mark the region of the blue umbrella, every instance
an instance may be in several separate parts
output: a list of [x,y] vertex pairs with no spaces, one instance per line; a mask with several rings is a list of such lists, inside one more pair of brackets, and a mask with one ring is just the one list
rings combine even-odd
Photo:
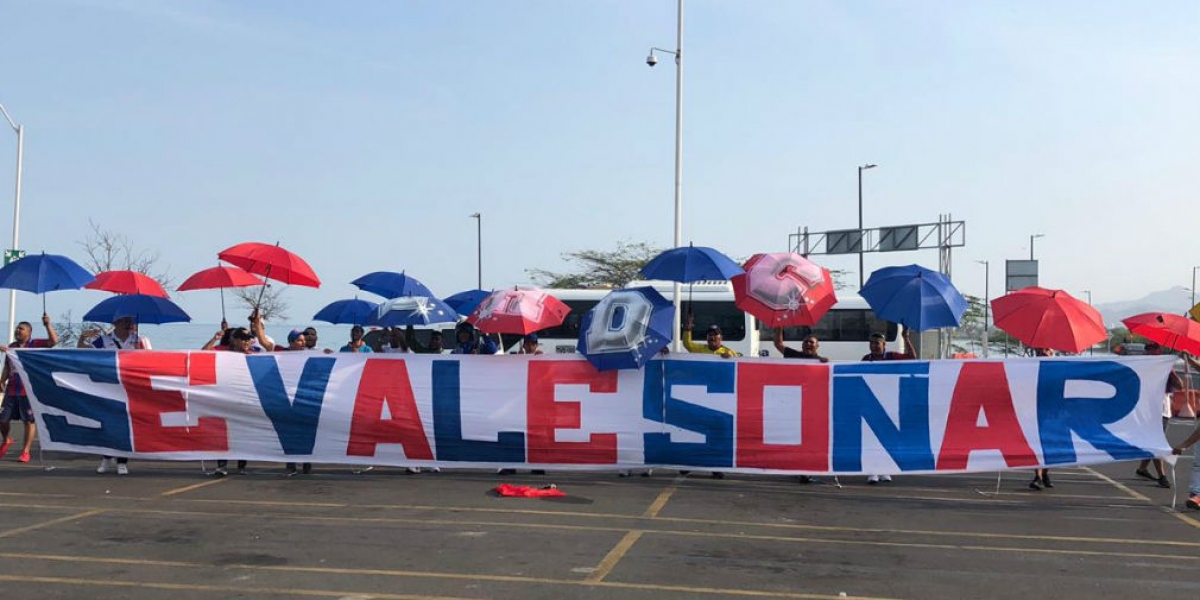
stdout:
[[113,296],[99,303],[83,316],[84,321],[111,323],[122,318],[132,318],[136,323],[153,324],[160,324],[176,322],[188,322],[192,319],[178,306],[166,298],[141,294],[125,294]]
[[465,316],[472,314],[482,301],[489,296],[492,292],[476,289],[457,293],[445,298],[443,301],[460,315]]
[[945,327],[958,327],[969,304],[944,274],[916,265],[883,268],[873,272],[859,293],[880,318],[899,323],[913,330],[921,331]]
[[313,316],[313,319],[334,324],[343,324],[362,325],[367,323],[375,313],[378,307],[377,303],[356,299],[348,299],[333,302],[323,308]]
[[674,305],[651,287],[636,287],[612,291],[583,316],[577,349],[600,371],[639,368],[671,342],[674,318]]
[[369,324],[385,327],[394,327],[412,325],[428,325],[438,323],[456,323],[459,315],[452,308],[436,298],[431,296],[405,296],[392,299],[380,304],[374,317]]
[[42,253],[24,257],[0,268],[0,288],[20,290],[40,294],[50,291],[79,289],[94,280],[94,276],[85,269],[67,257]]
[[416,279],[403,273],[380,271],[367,274],[352,281],[351,284],[361,289],[389,299],[405,296],[418,296],[433,297],[432,293],[426,286]]
[[689,246],[668,249],[652,259],[641,269],[641,273],[649,279],[673,281],[688,283],[704,281],[726,280],[744,272],[743,268],[727,256],[712,248]]

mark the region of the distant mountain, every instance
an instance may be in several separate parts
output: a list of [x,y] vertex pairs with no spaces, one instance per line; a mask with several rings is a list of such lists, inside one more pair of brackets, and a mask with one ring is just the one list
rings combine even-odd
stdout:
[[1114,302],[1094,305],[1103,316],[1107,327],[1122,327],[1120,320],[1137,314],[1149,312],[1158,312],[1182,314],[1190,308],[1191,292],[1187,287],[1177,286],[1166,290],[1151,293],[1140,299]]

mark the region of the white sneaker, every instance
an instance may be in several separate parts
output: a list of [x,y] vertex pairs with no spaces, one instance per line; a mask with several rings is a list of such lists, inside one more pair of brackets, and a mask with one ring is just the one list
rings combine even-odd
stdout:
[[100,474],[104,474],[110,471],[113,467],[115,463],[115,459],[102,458],[99,465],[96,470],[96,473]]
[[870,475],[867,479],[867,483],[870,484],[877,484],[880,480],[880,476],[878,475]]
[[128,475],[129,471],[126,463],[117,463],[116,467],[116,471],[119,476]]
[[889,475],[880,475],[879,477],[879,481],[884,482],[891,482],[893,478]]

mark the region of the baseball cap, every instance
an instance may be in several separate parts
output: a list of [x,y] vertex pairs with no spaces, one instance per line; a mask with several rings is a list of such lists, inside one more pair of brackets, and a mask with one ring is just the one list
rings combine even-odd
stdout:
[[526,334],[523,338],[523,341],[527,342],[531,342],[535,343],[538,342],[538,335],[535,333]]
[[722,334],[722,331],[719,325],[713,324],[708,327],[706,335],[709,334]]
[[304,331],[299,329],[294,329],[289,332],[287,336],[287,340],[289,344],[294,342],[300,336],[304,335]]

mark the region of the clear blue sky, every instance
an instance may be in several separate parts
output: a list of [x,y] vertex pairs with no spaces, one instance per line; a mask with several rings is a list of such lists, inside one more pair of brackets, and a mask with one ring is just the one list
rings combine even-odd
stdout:
[[[320,290],[290,290],[291,321],[303,321],[325,303],[357,293],[348,281],[372,270],[407,270],[443,296],[475,285],[475,223],[468,214],[483,212],[485,288],[528,282],[525,268],[561,268],[563,251],[613,247],[619,238],[668,246],[672,236],[674,69],[669,57],[652,70],[643,63],[649,46],[674,47],[674,0],[390,2],[384,3],[84,0],[0,0],[0,102],[28,129],[21,246],[78,257],[89,219],[160,254],[176,281],[215,263],[218,250],[245,240],[275,241],[307,258],[326,283]],[[954,252],[954,280],[966,293],[983,294],[982,260],[992,261],[992,296],[1003,286],[1003,259],[1028,257],[1029,234],[1038,232],[1043,284],[1108,302],[1191,282],[1191,267],[1200,264],[1200,36],[1200,4],[1193,1],[688,1],[686,17],[684,239],[738,256],[784,249],[789,232],[853,227],[856,220],[856,165],[878,163],[865,177],[867,226],[933,221],[944,212],[967,222],[967,246]],[[11,198],[15,136],[0,133],[0,207]],[[215,292],[176,294],[198,322],[217,320]],[[937,267],[935,251],[868,256],[867,269],[912,262]],[[52,295],[51,313],[73,307],[79,315],[101,294]],[[832,268],[857,269],[856,258],[817,259]],[[19,317],[36,317],[34,297],[21,295]],[[0,231],[11,226],[10,214],[0,208]]]

